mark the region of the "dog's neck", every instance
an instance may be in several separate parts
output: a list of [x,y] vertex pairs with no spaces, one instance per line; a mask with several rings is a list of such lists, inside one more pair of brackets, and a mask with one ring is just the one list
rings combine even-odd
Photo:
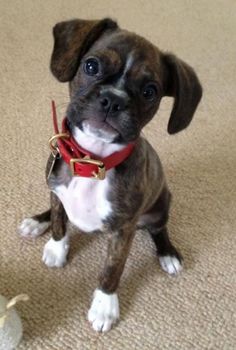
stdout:
[[125,147],[127,146],[125,145],[115,143],[111,143],[105,142],[93,136],[89,135],[90,136],[87,135],[77,127],[73,127],[73,136],[76,141],[81,147],[99,157],[106,157],[110,155],[115,152],[119,151]]

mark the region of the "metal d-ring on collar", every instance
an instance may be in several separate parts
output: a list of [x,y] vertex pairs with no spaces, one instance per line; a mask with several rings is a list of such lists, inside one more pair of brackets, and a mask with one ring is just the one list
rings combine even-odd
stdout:
[[59,149],[57,145],[57,140],[61,138],[69,138],[70,136],[69,134],[65,133],[59,133],[54,135],[49,139],[48,144],[49,142],[49,146],[53,155],[54,156],[55,156],[59,153]]

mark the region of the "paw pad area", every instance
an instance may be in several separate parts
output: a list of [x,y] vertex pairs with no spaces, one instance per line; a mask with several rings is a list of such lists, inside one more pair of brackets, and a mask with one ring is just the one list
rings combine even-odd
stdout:
[[56,241],[52,238],[46,243],[44,248],[42,260],[49,267],[62,267],[66,264],[67,260],[67,256],[69,249],[69,241],[68,236],[63,237],[60,241]]
[[163,270],[169,274],[173,275],[177,275],[183,268],[181,262],[177,257],[173,256],[166,255],[168,256],[163,256],[159,257],[160,264]]
[[94,330],[98,332],[106,332],[110,330],[114,324],[118,321],[119,317],[119,302],[118,297],[116,293],[112,294],[107,294],[98,289],[94,292],[94,298],[90,309],[88,313],[88,319]]
[[32,218],[27,218],[25,219],[24,219],[18,229],[19,234],[24,237],[30,237],[34,238],[39,236],[45,232],[48,228],[50,226],[50,222],[39,222],[36,220]]

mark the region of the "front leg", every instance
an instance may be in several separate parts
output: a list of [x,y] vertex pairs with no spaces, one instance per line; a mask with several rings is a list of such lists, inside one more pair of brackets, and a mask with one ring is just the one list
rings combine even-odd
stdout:
[[46,244],[44,248],[43,257],[43,261],[47,266],[52,267],[61,267],[65,265],[67,256],[69,249],[69,239],[68,235],[66,231],[68,218],[64,208],[61,202],[57,196],[51,191],[51,221],[52,237]]
[[109,331],[114,323],[116,323],[119,318],[119,303],[117,294],[117,290],[122,273],[128,256],[135,231],[135,225],[121,229],[116,232],[112,232],[109,238],[107,257],[106,259],[104,268],[99,278],[99,287],[95,290],[92,303],[88,315],[88,319],[94,330],[104,332]]

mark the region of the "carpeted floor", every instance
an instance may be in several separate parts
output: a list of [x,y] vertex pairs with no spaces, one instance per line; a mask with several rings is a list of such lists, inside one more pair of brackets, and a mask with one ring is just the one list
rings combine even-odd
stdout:
[[[19,350],[45,350],[176,349],[186,350],[199,349],[236,349],[236,248],[235,237],[236,215],[236,101],[236,2],[232,0],[128,1],[59,0],[55,1],[1,0],[0,5],[0,90],[1,101],[0,170],[1,187],[0,206],[1,210],[0,231],[1,236],[0,253],[0,293],[10,298],[22,292],[28,293],[31,298],[30,302],[17,306],[24,323],[24,337]],[[145,232],[138,232],[124,273],[119,291],[121,304],[121,320],[118,326],[106,335],[96,334],[85,320],[92,293],[96,285],[96,277],[104,260],[106,239],[102,236],[89,236],[73,235],[72,250],[67,267],[60,270],[49,270],[41,261],[42,250],[51,233],[34,241],[23,240],[16,234],[16,227],[24,217],[37,213],[47,208],[49,195],[44,178],[45,163],[49,152],[46,142],[52,133],[50,110],[50,99],[55,98],[62,116],[68,99],[66,85],[57,83],[50,74],[48,67],[52,46],[51,27],[58,21],[72,17],[99,18],[109,15],[119,20],[120,25],[147,37],[161,48],[175,53],[195,67],[204,88],[204,97],[190,128],[176,136],[169,136],[166,131],[172,100],[164,99],[158,114],[144,132],[161,156],[172,193],[174,197],[169,226],[173,240],[185,257],[185,269],[179,277],[171,278],[161,271],[156,259],[154,246]]]

